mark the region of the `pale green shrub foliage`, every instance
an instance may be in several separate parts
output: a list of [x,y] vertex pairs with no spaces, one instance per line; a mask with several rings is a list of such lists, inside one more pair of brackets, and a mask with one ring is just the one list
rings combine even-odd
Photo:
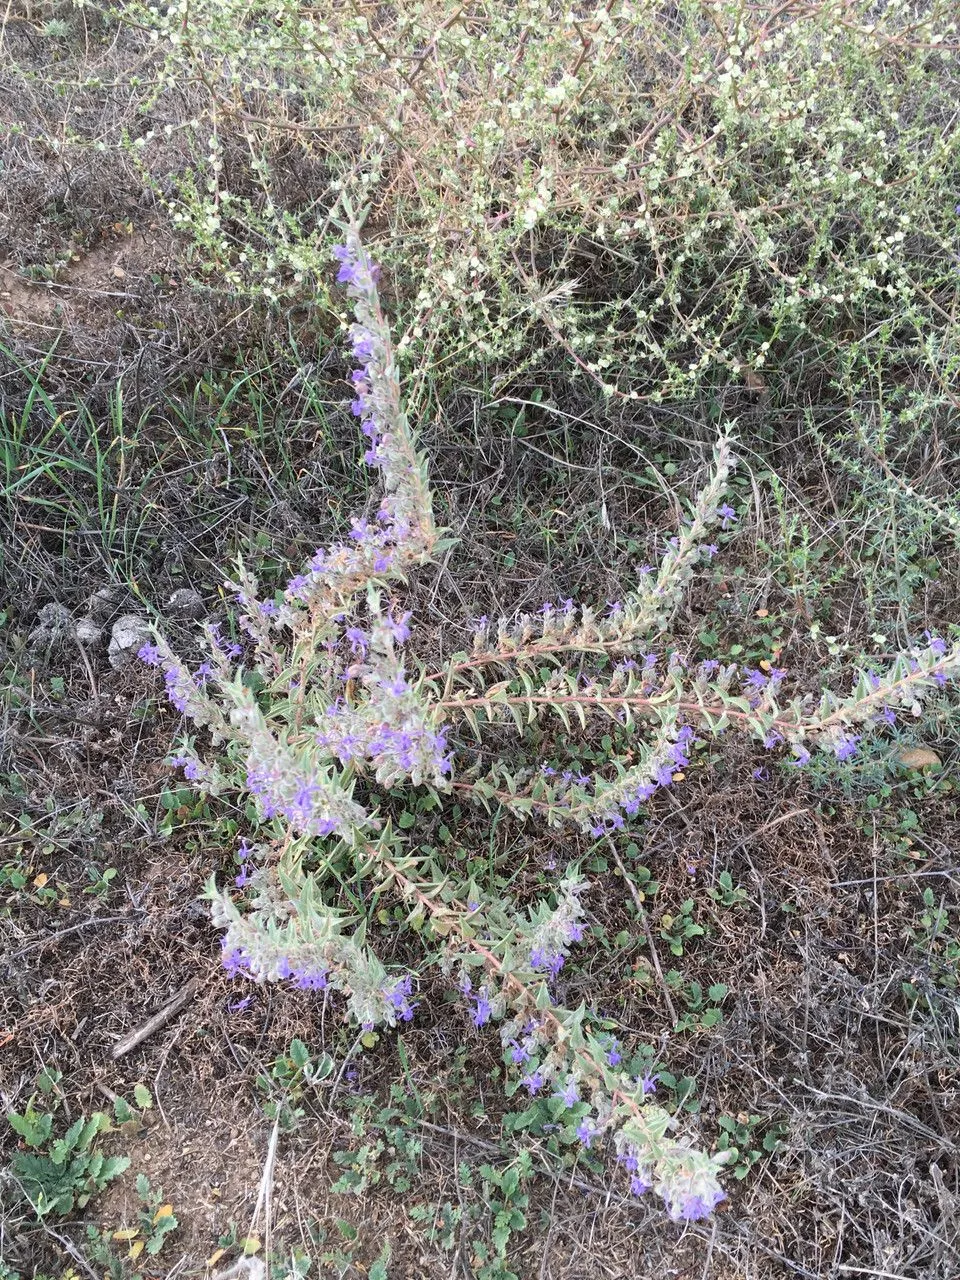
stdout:
[[923,334],[957,299],[958,24],[951,4],[826,2],[768,12],[741,2],[621,3],[578,9],[536,0],[456,8],[434,3],[315,12],[289,0],[268,4],[213,0],[178,0],[166,7],[125,4],[117,12],[149,27],[164,61],[159,93],[178,93],[187,78],[201,87],[206,105],[193,130],[195,165],[179,175],[173,216],[195,242],[199,275],[217,286],[290,300],[320,295],[331,213],[343,188],[372,208],[378,258],[394,277],[406,331],[400,345],[451,371],[479,361],[500,364],[504,382],[545,363],[574,371],[610,395],[658,401],[761,371],[775,351],[781,365],[835,333],[851,346],[851,361],[834,351],[837,377],[858,380],[858,367],[891,365],[910,348],[935,386],[958,359],[952,335],[934,344]]

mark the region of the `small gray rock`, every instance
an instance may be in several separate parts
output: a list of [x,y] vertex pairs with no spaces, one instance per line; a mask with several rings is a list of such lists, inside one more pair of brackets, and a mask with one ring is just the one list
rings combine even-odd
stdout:
[[103,629],[90,617],[81,618],[76,627],[76,638],[80,644],[89,647],[97,646],[101,641],[103,636]]
[[175,616],[191,620],[198,620],[203,618],[207,615],[208,611],[201,595],[192,588],[185,587],[177,590],[172,594],[168,602],[169,612]]
[[145,619],[138,615],[124,614],[114,622],[108,647],[108,661],[113,669],[118,670],[126,666],[136,655],[140,647],[152,639],[152,633]]
[[88,603],[87,612],[88,616],[97,623],[102,624],[106,623],[119,607],[123,594],[122,590],[118,586],[104,585],[91,595]]
[[31,651],[44,649],[49,652],[57,649],[61,649],[68,643],[74,640],[76,635],[76,624],[70,611],[59,602],[51,602],[41,608],[38,615],[37,625],[28,637],[28,644]]

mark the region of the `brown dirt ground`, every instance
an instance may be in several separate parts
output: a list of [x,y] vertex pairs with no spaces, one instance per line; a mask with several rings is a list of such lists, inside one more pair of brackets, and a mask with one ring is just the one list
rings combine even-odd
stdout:
[[[915,916],[918,887],[930,882],[951,892],[960,825],[947,808],[891,869],[889,850],[854,831],[849,811],[825,822],[800,780],[712,789],[694,770],[684,792],[652,813],[641,861],[661,879],[664,906],[710,882],[716,866],[730,866],[751,897],[741,909],[712,911],[713,935],[701,981],[725,980],[733,988],[722,1027],[690,1037],[670,1037],[664,998],[638,938],[638,982],[624,988],[617,963],[596,962],[588,983],[599,1008],[616,1013],[628,1037],[656,1044],[674,1072],[698,1075],[704,1133],[712,1133],[717,1115],[751,1111],[788,1121],[784,1152],[738,1188],[712,1224],[673,1228],[651,1205],[630,1203],[588,1171],[539,1181],[515,1263],[519,1276],[621,1280],[645,1274],[688,1280],[877,1274],[936,1278],[956,1276],[960,1174],[957,1145],[958,1065],[948,1028],[898,1005],[895,991],[907,974],[898,922]],[[26,809],[48,788],[101,799],[107,811],[95,861],[122,866],[119,888],[103,903],[82,896],[84,858],[69,847],[31,858],[31,872],[47,871],[70,906],[30,907],[14,897],[5,935],[0,1091],[7,1106],[23,1106],[40,1066],[59,1068],[69,1116],[107,1106],[110,1091],[130,1097],[135,1083],[147,1084],[156,1102],[136,1131],[110,1140],[133,1159],[129,1173],[91,1206],[92,1220],[116,1230],[135,1221],[134,1172],[144,1171],[174,1206],[181,1225],[162,1267],[144,1275],[199,1275],[228,1225],[290,1249],[303,1239],[307,1221],[353,1220],[362,1234],[352,1274],[361,1275],[388,1237],[398,1276],[470,1275],[468,1250],[450,1255],[426,1246],[406,1215],[405,1199],[384,1186],[361,1198],[330,1194],[338,1169],[331,1154],[357,1144],[344,1110],[318,1089],[299,1128],[282,1136],[268,1166],[271,1132],[252,1081],[296,1037],[341,1059],[348,1040],[334,1006],[256,988],[246,1009],[218,966],[216,937],[198,900],[204,880],[230,863],[225,851],[192,845],[189,828],[159,843],[116,797],[135,794],[152,807],[164,771],[156,769],[173,723],[165,714],[134,731],[124,714],[154,693],[137,675],[102,670],[102,693],[118,707],[117,725],[78,737],[48,721],[24,731],[20,747],[42,759]],[[466,1152],[480,1159],[501,1138],[495,1106],[483,1122],[472,1119],[455,1098],[425,1131],[420,1176],[406,1199],[457,1202],[456,1165]],[[402,1035],[412,1074],[426,1088],[441,1082],[454,1045],[467,1041],[478,1062],[494,1063],[490,1044],[453,1009],[429,1011]],[[589,907],[609,933],[635,927],[617,874],[597,875]],[[116,1063],[109,1050],[195,978],[197,994],[174,1019]],[[358,1061],[357,1091],[382,1091],[397,1065],[393,1036]],[[58,1240],[13,1226],[9,1257],[52,1267],[65,1253]],[[533,842],[532,858],[542,863],[553,852],[554,839]],[[576,1004],[579,977],[559,996]],[[503,831],[503,848],[516,848],[518,831]],[[257,1204],[262,1185],[270,1188],[269,1213]],[[698,973],[695,949],[683,970]]]

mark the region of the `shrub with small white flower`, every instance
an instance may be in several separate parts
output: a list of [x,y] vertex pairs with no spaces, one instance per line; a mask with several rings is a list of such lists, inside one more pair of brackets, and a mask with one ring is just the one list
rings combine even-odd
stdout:
[[[674,1118],[653,1100],[655,1078],[626,1076],[619,1041],[595,1028],[585,1009],[563,1009],[554,996],[556,977],[583,936],[589,883],[576,865],[569,865],[550,898],[527,910],[484,896],[475,884],[418,850],[416,837],[393,829],[387,791],[405,785],[507,811],[521,819],[612,837],[687,765],[699,740],[738,728],[801,768],[817,749],[844,761],[855,755],[860,737],[918,709],[930,692],[960,672],[960,650],[933,636],[880,671],[857,672],[851,693],[783,698],[785,671],[739,670],[710,660],[694,665],[655,649],[698,566],[716,553],[709,531],[737,522],[725,490],[736,461],[728,436],[717,443],[711,477],[658,561],[602,611],[566,599],[531,616],[478,624],[471,647],[430,668],[414,656],[415,619],[386,597],[446,545],[435,525],[427,465],[404,413],[390,336],[379,302],[376,270],[352,226],[339,250],[339,280],[353,301],[354,409],[368,442],[366,461],[379,476],[380,500],[374,519],[354,519],[348,540],[322,549],[274,598],[261,597],[256,579],[242,567],[234,586],[243,645],[208,627],[209,659],[191,674],[160,638],[140,651],[144,661],[160,668],[172,704],[205,732],[206,749],[187,737],[175,760],[192,782],[211,793],[248,796],[255,829],[241,847],[235,894],[210,883],[213,920],[224,930],[223,963],[231,976],[340,993],[348,1016],[366,1030],[415,1017],[415,974],[388,970],[369,945],[364,925],[338,903],[334,864],[345,859],[381,893],[394,893],[405,903],[475,1027],[498,1023],[506,1067],[532,1096],[546,1090],[576,1114],[575,1137],[585,1147],[615,1154],[633,1194],[655,1190],[675,1220],[705,1217],[724,1197],[717,1174],[733,1153],[706,1154],[676,1135]],[[632,745],[589,776],[572,760],[569,768],[504,759],[487,769],[474,745],[515,727],[522,744],[529,723],[557,717],[570,740],[602,720],[615,721]]]

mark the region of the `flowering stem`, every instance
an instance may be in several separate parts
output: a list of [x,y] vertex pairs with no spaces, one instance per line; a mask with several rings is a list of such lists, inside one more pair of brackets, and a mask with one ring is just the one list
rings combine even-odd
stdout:
[[[414,899],[425,911],[443,920],[450,930],[456,932],[459,941],[480,956],[489,975],[497,979],[504,993],[514,997],[513,1003],[518,1010],[535,1011],[542,1026],[558,1046],[564,1046],[568,1034],[562,1021],[552,1009],[538,1009],[536,996],[523,981],[507,969],[495,954],[476,939],[465,934],[459,927],[461,916],[468,914],[464,905],[454,900],[454,911],[446,904],[439,904],[428,895],[390,859],[380,859],[380,864],[405,897]],[[609,1089],[612,1101],[626,1107],[640,1126],[648,1133],[647,1116],[632,1096],[617,1087]],[[586,1048],[578,1048],[574,1052],[598,1084],[607,1085],[609,1073]],[[657,1139],[651,1135],[647,1140],[651,1161],[656,1161],[661,1153]]]
[[567,652],[590,652],[601,653],[618,652],[624,650],[624,642],[621,638],[565,643],[537,643],[524,645],[512,650],[492,650],[426,675],[425,680],[436,681],[446,678],[449,690],[451,677],[459,673],[492,665],[504,665],[509,662],[515,662]]

